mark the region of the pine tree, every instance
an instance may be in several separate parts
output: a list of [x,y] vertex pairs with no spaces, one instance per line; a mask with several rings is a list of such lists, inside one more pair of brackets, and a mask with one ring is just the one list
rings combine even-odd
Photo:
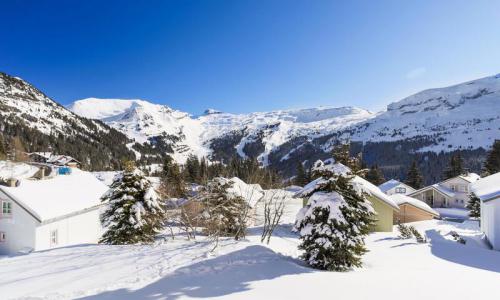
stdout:
[[373,225],[374,211],[366,197],[366,195],[355,190],[351,183],[353,175],[342,176],[324,170],[318,175],[325,180],[302,196],[310,196],[308,204],[300,211],[295,227],[299,231],[301,242],[298,248],[305,251],[302,257],[312,267],[324,270],[337,271],[345,271],[362,265],[361,260],[362,255],[368,251],[365,246],[364,241],[365,236],[369,233]]
[[202,201],[203,210],[201,216],[203,216],[203,222],[205,225],[205,231],[209,237],[216,239],[218,241],[219,236],[230,236],[238,240],[245,237],[248,213],[250,207],[242,197],[236,196],[227,191],[232,187],[233,183],[225,178],[218,177],[210,180],[204,190],[196,197]]
[[373,165],[366,174],[365,179],[377,186],[385,182],[386,181],[383,174],[379,168],[378,169],[378,165]]
[[494,174],[500,172],[500,140],[495,140],[492,146],[491,152],[490,150],[488,154],[485,162],[484,169],[485,176]]
[[480,199],[473,193],[472,192],[469,196],[469,201],[466,206],[467,209],[469,209],[469,216],[472,218],[477,219],[479,220],[481,216],[480,215]]
[[198,159],[195,155],[191,155],[187,158],[185,166],[185,178],[188,182],[193,183],[201,183],[200,170],[200,163]]
[[458,176],[464,173],[463,165],[463,161],[460,152],[458,152],[458,153],[451,156],[450,160],[449,165],[445,170],[443,176],[444,180]]
[[170,156],[167,156],[164,160],[160,182],[160,189],[161,193],[164,197],[173,198],[182,198],[186,197],[187,193],[185,183],[178,164],[174,162]]
[[423,179],[418,168],[416,161],[413,161],[413,162],[407,174],[407,177],[404,183],[416,189],[418,189],[422,188],[423,184]]
[[133,163],[127,163],[122,175],[117,177],[106,194],[102,198],[102,202],[106,203],[106,209],[101,215],[101,222],[106,231],[99,242],[107,244],[126,244],[149,243],[154,242],[156,234],[160,232],[163,227],[164,217],[164,212],[160,203],[158,196],[152,187],[150,182],[144,177],[140,171],[133,166]]
[[350,150],[351,146],[350,142],[345,142],[347,143],[342,143],[338,145],[333,148],[332,155],[336,163],[340,163],[347,167],[351,169],[352,173],[359,176],[364,177],[367,171],[363,167],[362,155],[360,152],[357,156],[353,157],[350,154]]
[[5,142],[2,134],[0,132],[0,160],[5,160],[7,155],[5,144]]
[[308,182],[307,179],[307,175],[304,169],[303,164],[299,162],[297,165],[296,174],[295,178],[294,179],[294,184],[303,187],[301,186],[305,186]]

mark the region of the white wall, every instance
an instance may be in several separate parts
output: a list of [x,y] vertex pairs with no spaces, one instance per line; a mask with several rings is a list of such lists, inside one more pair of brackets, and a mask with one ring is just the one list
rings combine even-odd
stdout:
[[24,248],[28,248],[35,249],[35,229],[39,222],[32,216],[16,203],[8,198],[0,191],[0,201],[10,201],[12,204],[12,213],[10,217],[1,215],[1,210],[0,213],[0,231],[6,233],[6,239],[4,242],[0,242],[0,255],[7,255],[14,254]]
[[396,188],[404,188],[406,189],[406,193],[404,193],[404,195],[408,195],[414,192],[416,190],[412,188],[402,184],[400,184],[390,189],[385,192],[387,195],[391,195],[396,194]]
[[[36,250],[42,250],[80,244],[97,243],[103,232],[99,219],[100,211],[98,208],[85,213],[43,225],[37,228],[36,229]],[[58,236],[58,243],[55,245],[51,245],[51,239],[50,234],[52,230],[57,230]]]
[[485,203],[483,201],[481,204],[481,228],[490,243],[495,250],[500,250],[500,199],[496,199]]
[[[470,183],[462,178],[457,177],[441,183],[444,186],[451,190],[452,190],[453,186],[455,187],[454,194],[455,192],[455,197],[450,201],[449,206],[457,208],[465,208],[469,200],[469,187]],[[465,190],[462,189],[465,188]]]

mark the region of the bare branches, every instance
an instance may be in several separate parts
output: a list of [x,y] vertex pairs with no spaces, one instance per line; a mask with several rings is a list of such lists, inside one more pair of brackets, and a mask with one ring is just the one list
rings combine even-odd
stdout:
[[285,193],[279,190],[270,191],[270,194],[265,196],[263,200],[264,209],[263,213],[264,217],[263,231],[261,237],[261,243],[266,242],[268,245],[272,235],[275,229],[279,224],[283,215],[285,207],[286,201]]

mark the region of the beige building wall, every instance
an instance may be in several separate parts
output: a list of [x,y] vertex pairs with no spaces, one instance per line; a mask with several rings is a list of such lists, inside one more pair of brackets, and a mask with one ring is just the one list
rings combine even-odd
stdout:
[[403,204],[399,205],[400,211],[398,212],[394,212],[393,224],[403,223],[407,223],[426,220],[430,220],[434,218],[434,215],[428,212],[409,204]]

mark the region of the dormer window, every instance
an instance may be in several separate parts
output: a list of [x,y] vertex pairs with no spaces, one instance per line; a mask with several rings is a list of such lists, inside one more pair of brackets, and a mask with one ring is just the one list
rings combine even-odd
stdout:
[[11,215],[12,213],[12,203],[8,201],[2,201],[2,214],[5,215]]
[[399,194],[405,194],[406,192],[406,188],[402,187],[396,187],[395,192]]

